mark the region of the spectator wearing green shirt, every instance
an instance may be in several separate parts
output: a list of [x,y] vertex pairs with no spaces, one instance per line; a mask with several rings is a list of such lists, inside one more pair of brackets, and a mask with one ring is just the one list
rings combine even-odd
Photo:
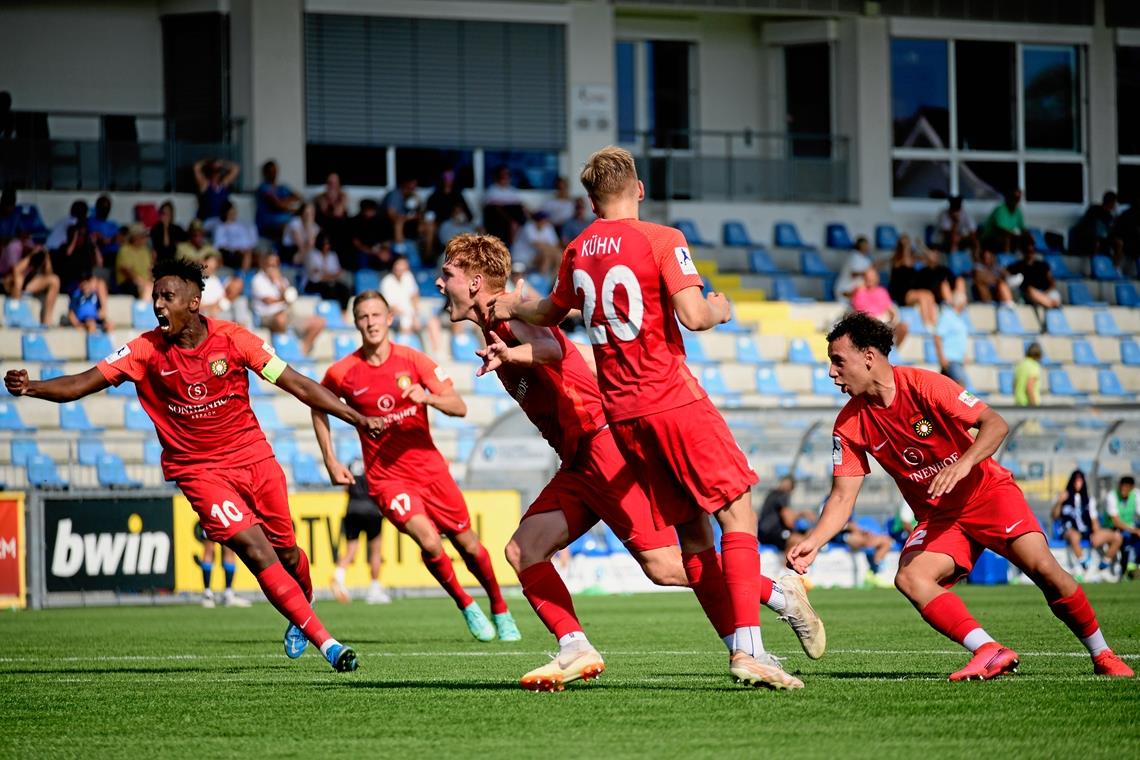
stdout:
[[1020,188],[1007,193],[1003,202],[994,208],[983,224],[982,235],[982,244],[985,249],[1001,252],[1007,252],[1020,247],[1020,242],[1027,229],[1020,205],[1022,194]]
[[1039,406],[1041,402],[1040,389],[1042,348],[1035,342],[1027,346],[1025,358],[1014,367],[1014,396],[1015,404],[1019,406]]
[[1138,568],[1137,563],[1140,552],[1140,512],[1137,508],[1137,494],[1135,490],[1135,479],[1131,476],[1124,476],[1120,480],[1116,489],[1107,495],[1105,513],[1102,517],[1102,522],[1107,522],[1106,527],[1117,530],[1124,538],[1125,572],[1131,577],[1135,577]]

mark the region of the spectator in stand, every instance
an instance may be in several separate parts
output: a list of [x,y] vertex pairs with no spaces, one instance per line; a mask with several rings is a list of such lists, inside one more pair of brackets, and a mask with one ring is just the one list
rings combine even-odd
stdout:
[[[426,215],[430,215],[439,226],[432,248],[423,250],[424,263],[435,262],[447,241],[443,239],[443,226],[456,217],[456,208],[463,212],[463,219],[469,222],[474,217],[462,192],[455,183],[455,171],[448,170],[443,172],[437,185],[426,204]],[[449,240],[459,232],[447,238]]]
[[356,269],[372,269],[385,271],[391,268],[393,255],[388,242],[391,238],[391,229],[386,216],[380,217],[378,203],[371,199],[364,199],[360,202],[359,211],[352,224],[352,245],[356,255]]
[[570,196],[568,183],[564,177],[558,176],[555,181],[553,195],[544,200],[539,209],[546,213],[550,221],[560,236],[563,227],[575,214],[575,200]]
[[107,317],[105,307],[107,299],[100,295],[100,291],[105,289],[105,282],[101,288],[102,280],[91,272],[85,272],[80,278],[77,286],[70,298],[68,318],[72,326],[92,334],[100,329],[108,332],[113,329],[113,325]]
[[1011,274],[998,265],[994,253],[988,250],[982,250],[976,263],[973,272],[974,294],[977,301],[984,303],[991,303],[995,300],[1002,305],[1013,306],[1013,297],[1009,281]]
[[203,223],[195,218],[190,224],[187,231],[188,235],[187,240],[179,244],[176,250],[177,257],[201,263],[209,253],[218,252],[216,247],[210,243],[207,239]]
[[852,296],[856,289],[864,285],[864,273],[873,266],[873,262],[869,242],[866,237],[860,235],[855,242],[855,248],[847,254],[846,260],[835,282],[834,290],[836,299],[842,303],[850,302]]
[[392,270],[381,280],[380,291],[389,305],[389,312],[392,316],[394,329],[403,335],[417,334],[426,326],[431,353],[438,353],[440,346],[440,324],[438,319],[433,316],[425,323],[420,314],[420,293],[418,284],[406,257],[397,257],[393,263]]
[[936,227],[938,238],[937,242],[939,249],[947,253],[951,253],[960,250],[968,250],[976,256],[977,248],[976,224],[973,219],[963,206],[963,196],[951,196],[948,200],[948,206],[941,211],[936,221]]
[[1114,232],[1118,202],[1116,192],[1106,191],[1100,204],[1091,204],[1071,231],[1069,248],[1071,254],[1090,256],[1097,254],[1107,255],[1113,258],[1115,264],[1119,267],[1123,261],[1123,240],[1115,236]]
[[256,193],[256,223],[259,234],[276,244],[281,244],[284,229],[294,215],[300,208],[303,202],[299,195],[286,185],[278,183],[278,164],[271,159],[262,165],[262,182],[258,187]]
[[293,265],[303,265],[309,253],[317,249],[317,237],[321,231],[316,221],[316,210],[314,204],[305,201],[299,208],[296,215],[290,220],[283,233],[283,253],[288,257],[291,253]]
[[903,233],[899,238],[890,262],[891,267],[888,290],[893,300],[900,306],[913,306],[917,308],[923,324],[932,330],[937,321],[937,303],[935,295],[925,284],[915,266],[915,257],[909,236]]
[[112,198],[106,194],[102,194],[97,198],[93,212],[88,221],[88,231],[93,241],[104,255],[113,257],[120,247],[120,225],[110,218],[112,206]]
[[257,231],[251,224],[239,220],[237,210],[232,201],[226,201],[221,208],[221,220],[215,227],[213,233],[213,245],[221,254],[225,265],[244,271],[251,269],[253,265],[253,255],[258,243]]
[[241,172],[238,164],[220,159],[202,159],[192,165],[197,189],[198,206],[196,218],[211,229],[216,224],[224,219],[223,207],[230,199],[231,190]]
[[848,549],[853,554],[862,552],[867,560],[869,573],[864,582],[865,587],[885,588],[894,584],[880,575],[881,565],[893,547],[893,541],[888,535],[866,529],[854,521],[849,521],[839,535]]
[[1014,249],[1020,249],[1026,232],[1026,225],[1020,205],[1022,194],[1020,189],[1015,189],[1005,195],[1004,202],[996,206],[987,218],[983,226],[981,244],[985,248],[998,252],[1009,252]]
[[1107,497],[1105,510],[1108,526],[1113,528],[1121,535],[1123,542],[1123,558],[1124,572],[1130,578],[1135,578],[1137,571],[1138,555],[1140,555],[1140,511],[1137,507],[1137,494],[1135,490],[1135,480],[1130,474],[1121,478],[1116,489],[1110,491]]
[[540,210],[534,214],[532,219],[526,222],[518,233],[514,242],[510,247],[512,261],[526,264],[531,271],[553,276],[556,272],[561,258],[562,250],[559,238],[545,211]]
[[1116,218],[1111,235],[1115,239],[1120,241],[1121,263],[1117,265],[1123,270],[1124,262],[1132,262],[1132,274],[1140,275],[1140,221],[1140,205],[1133,200]]
[[331,239],[327,233],[321,231],[316,238],[314,247],[304,256],[304,279],[303,292],[316,295],[326,300],[337,300],[342,311],[347,310],[352,294],[351,276],[342,269],[339,256],[332,248]]
[[[341,185],[338,173],[331,173],[326,178],[325,189],[314,198],[316,213],[315,220],[320,229],[328,233],[334,250],[344,255],[351,250],[351,218],[348,211],[348,198]],[[352,263],[342,259],[342,266],[347,267]]]
[[205,284],[200,300],[200,313],[207,318],[214,318],[237,322],[247,326],[252,326],[252,320],[247,300],[241,297],[244,290],[244,281],[239,277],[223,278],[219,273],[222,263],[222,255],[217,251],[210,251],[203,260]]
[[[293,315],[291,307],[298,294],[281,271],[279,255],[271,250],[262,254],[259,269],[251,281],[250,290],[251,306],[257,327],[264,327],[276,335],[288,332]],[[312,314],[300,323],[300,347],[306,355],[310,354],[316,339],[325,326],[325,319]]]
[[103,267],[103,257],[97,246],[88,234],[87,219],[81,219],[69,227],[65,244],[52,253],[52,269],[60,277],[61,291],[70,295],[76,291],[82,281],[96,274],[96,287],[103,303],[107,303],[108,293],[106,281],[97,276],[97,271]]
[[414,178],[406,178],[399,182],[396,188],[385,195],[382,204],[392,229],[393,251],[398,253],[405,252],[405,243],[410,241],[417,244],[420,250],[427,251],[435,237],[435,221],[426,219],[424,205],[418,195],[418,181]]
[[494,182],[484,191],[484,226],[488,233],[497,236],[511,248],[517,231],[526,223],[526,212],[519,190],[512,184],[510,170],[503,165],[494,172]]
[[1014,387],[1013,388],[1015,405],[1024,407],[1028,406],[1036,407],[1041,405],[1041,366],[1040,361],[1043,355],[1041,347],[1038,343],[1033,342],[1026,349],[1025,357],[1014,367],[1013,374]]
[[175,223],[175,211],[173,203],[168,200],[163,202],[159,208],[159,218],[150,231],[151,246],[158,260],[173,258],[176,254],[177,246],[187,239],[186,231]]
[[437,237],[442,248],[451,240],[461,234],[476,232],[476,227],[471,221],[464,207],[457,205],[453,207],[451,216],[439,226]]
[[[1065,488],[1058,497],[1051,511],[1053,520],[1060,523],[1064,538],[1078,566],[1073,576],[1080,582],[1089,569],[1092,550],[1100,550],[1104,559],[1099,566],[1103,572],[1111,567],[1122,544],[1122,536],[1118,532],[1102,527],[1097,513],[1095,497],[1090,496],[1084,472],[1078,468],[1072,472]],[[1091,551],[1085,552],[1081,542],[1087,542]]]
[[129,228],[125,243],[120,247],[115,263],[117,292],[130,295],[145,301],[151,300],[153,285],[153,278],[151,273],[155,263],[155,255],[149,245],[149,237],[145,226],[140,223],[134,223]]
[[1039,258],[1033,240],[1025,240],[1023,258],[1010,266],[1008,272],[1012,276],[1022,275],[1020,289],[1026,303],[1048,309],[1060,307],[1062,300],[1060,293],[1056,288],[1052,270],[1047,262]]
[[45,242],[45,246],[50,252],[54,253],[68,242],[69,230],[81,220],[86,226],[89,208],[87,202],[83,200],[76,200],[70,205],[69,216],[54,225]]
[[759,543],[774,546],[782,552],[787,547],[795,544],[802,540],[809,526],[815,522],[815,515],[809,511],[797,511],[791,508],[790,499],[796,484],[792,476],[786,475],[780,478],[775,488],[768,492],[760,508],[758,519],[758,537]]
[[17,299],[25,295],[42,295],[40,322],[46,327],[51,325],[51,320],[61,285],[59,277],[53,272],[51,258],[44,247],[32,240],[30,231],[21,228],[0,252],[0,281],[7,296]]
[[863,277],[861,284],[852,291],[850,301],[852,310],[868,314],[891,327],[894,334],[895,347],[901,347],[909,331],[907,324],[900,319],[898,310],[893,302],[887,289],[881,286],[879,272],[869,264],[864,271],[858,274]]
[[967,300],[965,279],[954,274],[945,263],[943,259],[944,254],[935,249],[925,249],[922,253],[922,261],[925,267],[919,271],[919,282],[933,293],[937,302],[952,305],[956,308],[965,306]]
[[960,314],[965,304],[955,307],[945,303],[940,307],[938,320],[932,338],[941,373],[967,389],[969,382],[965,370],[969,338],[969,327]]
[[593,220],[592,214],[589,214],[587,204],[585,199],[581,197],[574,198],[574,211],[572,217],[562,226],[561,235],[561,239],[564,246],[568,244],[582,233],[585,229]]
[[16,238],[20,228],[20,215],[17,204],[16,188],[7,185],[0,194],[0,242]]

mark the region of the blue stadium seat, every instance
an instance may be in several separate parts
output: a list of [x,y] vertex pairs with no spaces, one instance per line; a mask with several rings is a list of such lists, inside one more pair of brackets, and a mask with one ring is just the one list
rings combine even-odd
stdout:
[[431,293],[435,292],[435,287],[434,282],[438,276],[438,272],[434,269],[418,269],[412,271],[421,293]]
[[855,245],[845,224],[841,223],[828,223],[825,229],[825,233],[826,247],[828,248],[846,251],[854,249]]
[[1122,279],[1122,275],[1108,256],[1100,255],[1094,255],[1091,260],[1091,272],[1094,279],[1105,281],[1113,281]]
[[803,338],[793,338],[789,344],[787,362],[793,364],[797,364],[815,366],[817,362],[808,343]]
[[255,415],[263,431],[267,433],[278,433],[289,429],[278,415],[272,402],[263,400],[252,400],[251,405]]
[[485,398],[496,398],[509,397],[506,390],[499,379],[496,373],[488,373],[481,376],[475,377],[473,383],[473,390],[475,394]]
[[29,484],[36,488],[45,489],[66,489],[68,485],[67,481],[61,478],[58,472],[54,461],[49,457],[42,454],[35,454],[29,458],[26,467],[27,479]]
[[298,445],[296,439],[291,435],[286,434],[273,436],[271,443],[276,460],[284,466],[290,465],[294,460],[298,453]]
[[369,290],[379,290],[381,278],[379,271],[365,269],[361,269],[354,274],[354,293],[360,293]]
[[271,341],[276,353],[281,359],[290,364],[307,361],[307,358],[301,348],[300,343],[294,335],[290,332],[272,334]]
[[326,327],[331,330],[343,330],[351,327],[345,320],[343,313],[338,302],[334,300],[322,300],[316,305],[315,314],[325,319]]
[[1048,371],[1048,381],[1050,393],[1057,396],[1075,397],[1083,395],[1074,387],[1066,370],[1062,368],[1055,368]]
[[906,323],[911,335],[930,335],[930,330],[923,322],[917,308],[910,306],[903,306],[898,309],[900,320]]
[[102,455],[106,453],[105,447],[101,438],[93,437],[81,437],[77,443],[77,457],[79,464],[86,466],[95,466]]
[[715,365],[709,365],[702,368],[700,374],[700,382],[705,391],[710,395],[729,396],[734,396],[739,394],[729,388],[719,367]]
[[1044,261],[1048,264],[1056,280],[1062,280],[1079,279],[1084,275],[1070,271],[1063,256],[1059,254],[1051,253],[1043,256]]
[[1125,390],[1120,380],[1115,371],[1110,368],[1103,368],[1098,370],[1097,376],[1098,380],[1098,392],[1103,395],[1127,397],[1132,399],[1136,395]]
[[[1039,344],[1039,346],[1042,350],[1042,356],[1039,362],[1043,367],[1056,367],[1060,366],[1060,362],[1052,357],[1045,351],[1044,346]],[[1028,350],[1029,346],[1037,340],[1032,337],[1025,337],[1023,340],[1023,353]]]
[[274,391],[270,387],[268,383],[251,371],[247,370],[247,375],[250,397],[265,397],[273,395]]
[[293,460],[292,467],[294,483],[298,486],[323,486],[329,483],[327,475],[311,454],[300,451]]
[[143,431],[153,432],[155,427],[138,400],[133,400],[126,403],[124,407],[124,428],[128,430]]
[[526,281],[535,292],[542,296],[548,295],[551,291],[553,287],[553,278],[546,274],[533,272],[527,275]]
[[1132,338],[1125,338],[1120,341],[1120,353],[1121,362],[1127,366],[1140,366],[1140,345]]
[[160,464],[162,451],[161,443],[156,438],[152,437],[145,440],[143,448],[143,460],[145,464],[152,465]]
[[1134,283],[1130,281],[1116,283],[1114,287],[1116,303],[1121,306],[1132,307],[1140,306],[1140,297]]
[[813,248],[803,248],[800,252],[800,269],[802,274],[810,276],[834,277],[836,273],[831,270],[824,262],[819,252]]
[[974,357],[974,362],[979,365],[986,366],[1008,366],[1010,362],[1004,361],[999,357],[995,346],[989,337],[976,337],[973,339]]
[[1068,298],[1068,303],[1072,305],[1085,306],[1091,306],[1096,305],[1089,288],[1087,282],[1082,279],[1072,280],[1067,282]]
[[936,227],[932,224],[928,224],[924,226],[923,241],[926,247],[932,249],[936,247],[938,241],[936,239]]
[[21,335],[21,348],[23,360],[27,361],[44,362],[54,362],[58,360],[54,355],[43,334],[39,333],[25,333]]
[[708,247],[714,245],[709,241],[705,240],[697,228],[695,221],[688,219],[677,219],[671,225],[680,231],[690,246],[699,246]]
[[406,240],[401,243],[392,243],[392,250],[395,255],[405,257],[413,270],[417,270],[422,268],[422,260],[417,242]]
[[1099,310],[1094,313],[1094,326],[1097,334],[1102,336],[1115,337],[1123,337],[1125,334],[1117,325],[1111,313],[1106,310]]
[[342,435],[337,437],[334,442],[334,446],[337,459],[346,466],[354,460],[362,458],[362,448],[360,440],[356,434],[350,435]]
[[705,350],[699,335],[685,329],[681,329],[686,356],[688,362],[701,364],[708,363],[712,361]]
[[452,359],[459,362],[470,363],[477,363],[482,364],[482,359],[474,353],[480,346],[470,332],[465,331],[451,335],[450,347]]
[[18,224],[21,230],[27,230],[35,242],[44,243],[50,231],[44,223],[40,210],[36,204],[17,204],[16,208],[19,220]]
[[783,389],[772,367],[768,366],[761,366],[756,371],[756,390],[759,394],[772,396],[787,397],[796,395],[794,391],[790,391]]
[[60,366],[56,365],[42,365],[40,369],[40,380],[48,380],[63,376],[65,373],[64,369]]
[[1015,253],[998,253],[996,257],[996,262],[1000,268],[1006,269],[1011,266],[1019,260],[1019,256]]
[[773,231],[773,243],[775,247],[782,248],[801,248],[805,247],[803,242],[794,223],[786,221],[779,221],[774,224]]
[[153,304],[147,301],[135,300],[132,305],[132,328],[145,331],[153,329],[159,324],[154,313]]
[[357,335],[342,333],[334,336],[333,340],[334,356],[336,360],[339,360],[355,351],[359,346]]
[[812,372],[812,393],[816,395],[829,396],[841,399],[844,395],[829,376],[827,368],[816,366]]
[[4,325],[11,328],[32,329],[41,329],[42,327],[33,312],[31,299],[27,297],[17,299],[9,298],[4,301],[3,316]]
[[970,277],[974,268],[974,263],[970,253],[967,251],[958,250],[950,253],[948,257],[948,267],[954,275],[962,277]]
[[790,277],[779,276],[772,279],[772,292],[770,295],[772,300],[797,302],[811,299],[801,299],[794,282]]
[[89,432],[101,431],[102,429],[91,424],[85,409],[81,401],[74,401],[59,404],[59,423],[62,430]]
[[28,431],[36,429],[25,424],[21,418],[15,404],[4,400],[0,400],[0,430],[13,431]]
[[89,333],[86,337],[86,351],[88,360],[94,362],[99,361],[111,355],[115,350],[112,342],[110,336],[103,332]]
[[1056,254],[1060,252],[1054,251],[1049,245],[1041,228],[1037,227],[1028,227],[1027,231],[1033,240],[1036,250],[1043,255],[1048,254]]
[[880,224],[875,227],[875,248],[880,251],[893,251],[897,244],[899,236],[897,229],[893,224]]
[[781,273],[779,269],[774,264],[767,250],[761,247],[757,247],[749,251],[749,264],[751,272],[756,274],[777,275]]
[[38,444],[35,439],[27,438],[13,438],[10,442],[10,455],[12,464],[16,466],[25,467],[32,457],[39,454]]
[[605,557],[610,555],[611,551],[605,540],[596,535],[594,531],[592,530],[586,532],[567,547],[569,552],[573,556],[580,555],[588,557]]
[[745,247],[752,248],[757,244],[751,238],[743,222],[736,220],[726,220],[722,226],[722,231],[723,245],[731,247]]
[[998,379],[999,393],[1003,395],[1013,395],[1014,391],[1014,378],[1012,369],[1002,369],[998,371]]
[[1009,307],[1000,307],[996,310],[997,322],[997,332],[1001,334],[1019,336],[1029,335],[1034,334],[1023,326],[1016,310]]
[[1063,310],[1059,308],[1045,310],[1045,331],[1051,335],[1060,336],[1072,336],[1076,334],[1070,326]]
[[923,363],[930,364],[937,366],[939,362],[935,345],[932,337],[924,338],[923,347]]
[[753,338],[749,335],[741,335],[736,338],[735,353],[736,362],[747,364],[762,365],[771,363],[762,357],[758,346]]
[[1099,366],[1103,364],[1097,357],[1091,344],[1087,339],[1081,338],[1077,338],[1072,341],[1071,345],[1074,364],[1081,366]]
[[395,331],[390,333],[392,342],[412,348],[422,352],[425,350],[423,342],[419,334],[412,332],[407,332]]
[[109,453],[104,453],[98,460],[96,464],[96,471],[98,482],[102,487],[116,489],[136,489],[142,487],[142,483],[129,477],[123,461],[119,456]]

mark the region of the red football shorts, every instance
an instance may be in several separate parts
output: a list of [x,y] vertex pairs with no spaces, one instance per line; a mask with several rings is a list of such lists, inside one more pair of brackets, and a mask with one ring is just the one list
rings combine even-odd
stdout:
[[649,497],[655,525],[665,527],[690,521],[702,513],[715,513],[732,502],[758,482],[758,476],[750,467],[745,455],[735,441],[723,417],[707,397],[677,408],[614,423],[612,427],[615,441]]
[[199,517],[204,534],[212,541],[224,542],[241,531],[259,524],[274,548],[286,548],[294,546],[296,542],[289,506],[285,475],[276,459],[271,457],[246,466],[233,468],[215,467],[187,474],[177,480],[177,484]]
[[943,582],[943,587],[950,588],[968,574],[985,547],[1004,557],[1009,543],[1020,536],[1035,532],[1043,533],[1020,488],[1011,479],[989,485],[980,497],[976,498],[959,511],[944,513],[935,512],[918,522],[905,543],[900,557],[912,552],[921,551],[937,552],[951,557],[960,571],[957,575]]
[[424,515],[430,519],[440,533],[451,536],[465,532],[471,528],[471,518],[462,493],[449,473],[445,472],[434,476],[425,476],[423,483],[403,480],[386,480],[376,484],[369,484],[369,492],[378,505],[382,514],[400,530],[405,531],[406,524],[413,516]]
[[617,447],[609,429],[602,429],[580,445],[575,460],[557,472],[522,518],[553,511],[562,511],[567,523],[571,542],[585,533],[601,518],[629,549],[640,552],[678,544],[676,531],[666,528],[658,528],[654,523],[649,501]]

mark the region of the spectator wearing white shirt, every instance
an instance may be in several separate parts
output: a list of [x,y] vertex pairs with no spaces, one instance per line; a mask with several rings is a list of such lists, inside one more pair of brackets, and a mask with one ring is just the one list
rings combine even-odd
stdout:
[[253,325],[247,299],[241,297],[244,289],[244,283],[240,277],[223,277],[220,273],[223,258],[219,252],[213,251],[207,254],[203,262],[205,283],[200,299],[200,313],[207,318],[214,318],[237,322],[247,326]]
[[431,317],[425,322],[420,315],[420,296],[419,287],[408,261],[405,257],[398,257],[394,260],[392,270],[381,279],[380,292],[388,303],[393,319],[393,327],[400,333],[407,335],[420,332],[426,325],[432,353],[438,352],[440,343],[440,327],[438,319]]
[[342,311],[346,310],[352,295],[351,278],[342,268],[339,256],[333,249],[330,236],[322,232],[317,235],[316,246],[304,256],[304,292],[317,295],[326,300],[337,300]]
[[[283,334],[288,330],[292,316],[291,304],[297,299],[297,292],[282,273],[280,266],[280,258],[276,252],[263,253],[259,270],[252,279],[250,288],[251,292],[251,305],[257,326],[264,327],[276,334]],[[306,355],[311,352],[316,339],[325,326],[325,320],[317,315],[313,315],[301,321],[299,328],[302,350]]]
[[575,215],[575,200],[570,196],[567,182],[564,177],[558,177],[555,181],[554,194],[542,203],[540,210],[546,213],[551,223],[560,233],[564,224],[570,220]]
[[558,235],[545,212],[539,210],[520,230],[511,248],[512,261],[526,264],[530,270],[544,274],[554,275],[561,257],[561,247]]
[[287,253],[292,251],[292,260],[295,265],[303,265],[308,254],[317,248],[317,237],[321,230],[316,221],[316,208],[311,202],[305,202],[285,227],[283,233],[282,243]]
[[257,246],[258,238],[256,230],[252,224],[239,221],[236,207],[229,200],[222,205],[220,222],[214,227],[213,236],[214,247],[220,251],[226,265],[246,271],[252,267],[254,250]]

